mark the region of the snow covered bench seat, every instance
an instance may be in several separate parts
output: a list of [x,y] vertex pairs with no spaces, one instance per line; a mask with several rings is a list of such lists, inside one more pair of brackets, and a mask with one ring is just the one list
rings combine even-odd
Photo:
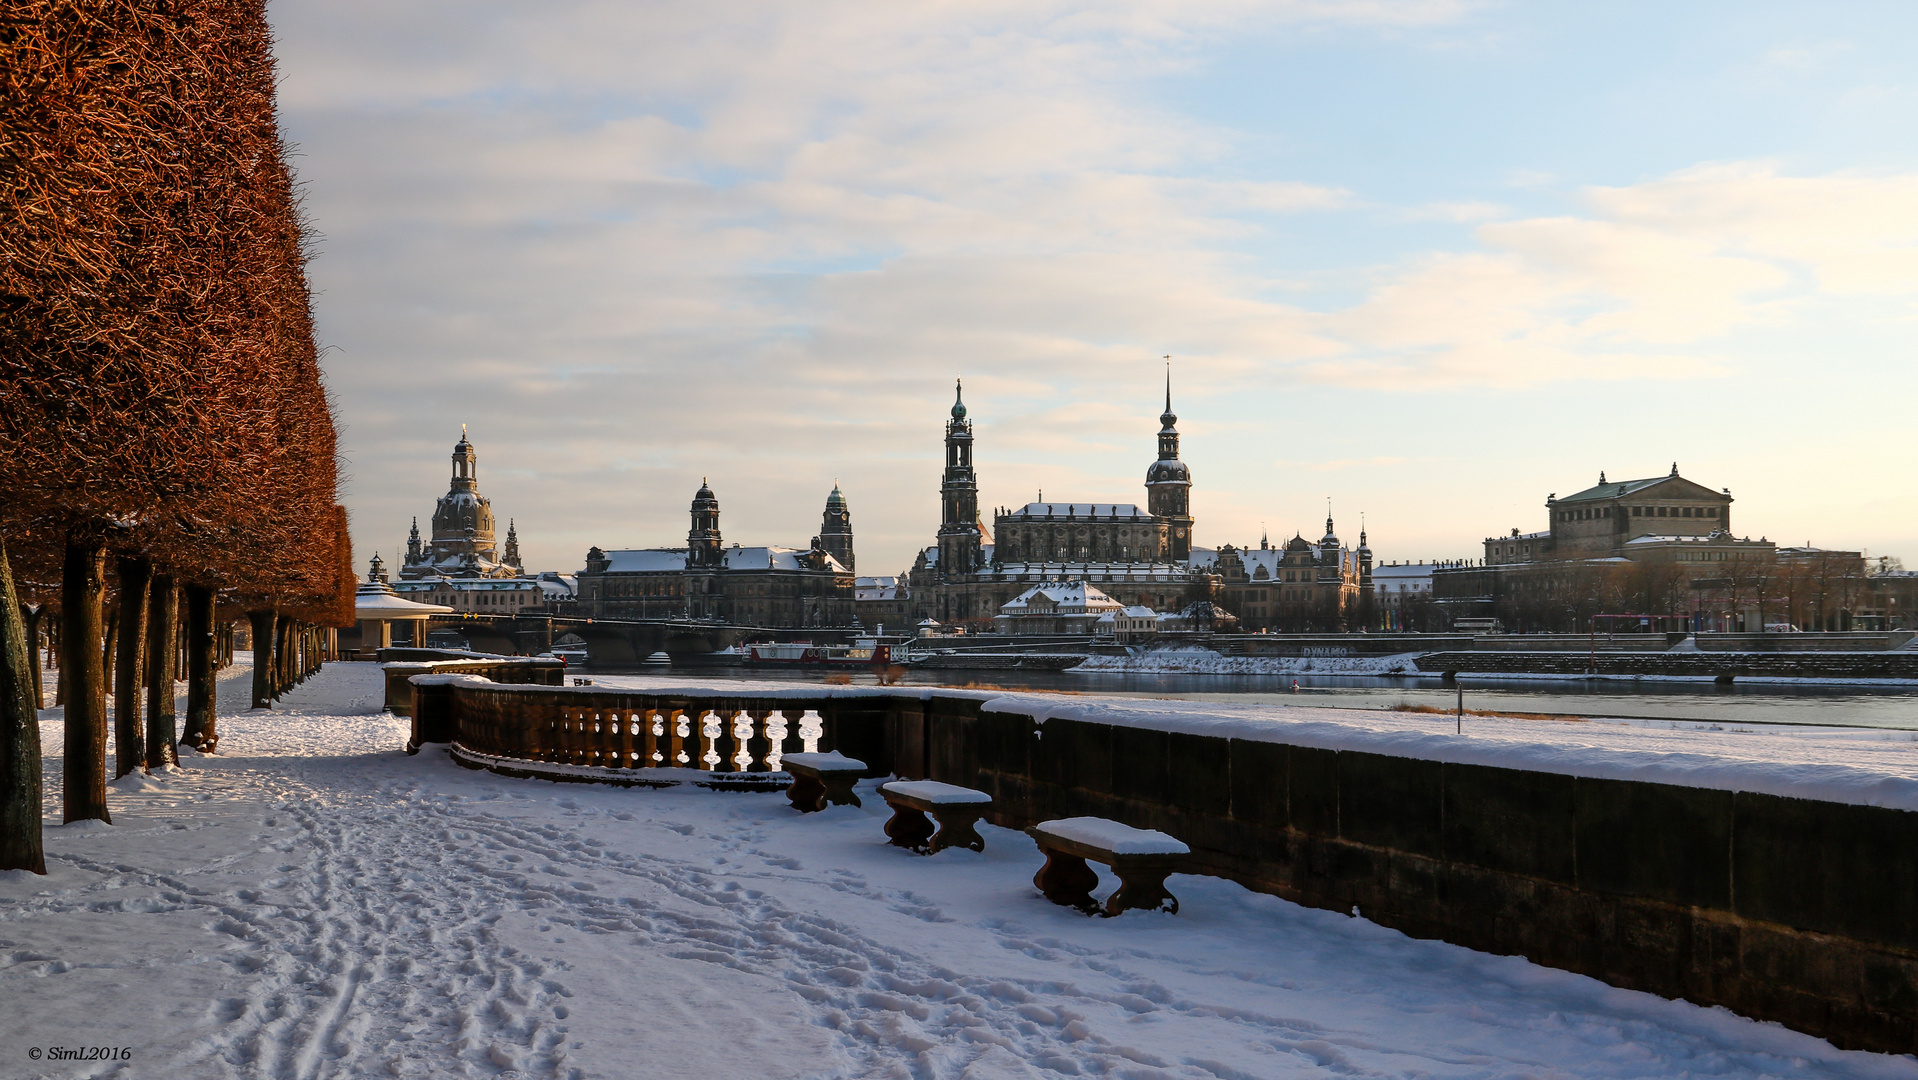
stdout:
[[1090,816],[1047,821],[1026,829],[1048,859],[1034,878],[1034,884],[1050,901],[1091,913],[1101,910],[1090,894],[1099,879],[1087,864],[1088,859],[1110,866],[1121,883],[1103,905],[1103,915],[1110,917],[1128,909],[1178,911],[1178,900],[1164,888],[1165,877],[1181,868],[1189,851],[1187,845],[1162,832],[1134,828],[1115,821]]
[[829,805],[862,805],[852,787],[868,768],[863,761],[846,757],[836,751],[825,753],[798,753],[783,755],[779,766],[794,778],[787,794],[791,804],[802,813],[822,811]]
[[950,847],[964,847],[977,852],[983,852],[984,841],[975,828],[976,821],[991,807],[993,797],[982,791],[934,781],[895,781],[879,787],[880,792],[894,812],[884,829],[892,844],[929,855]]

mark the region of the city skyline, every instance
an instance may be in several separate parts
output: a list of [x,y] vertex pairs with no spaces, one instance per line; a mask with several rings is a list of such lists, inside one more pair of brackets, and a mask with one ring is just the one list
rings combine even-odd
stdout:
[[328,376],[338,401],[358,561],[393,547],[438,491],[457,424],[471,422],[489,495],[520,526],[528,567],[574,569],[590,544],[670,544],[699,477],[710,476],[741,541],[803,544],[836,477],[844,484],[867,573],[897,573],[936,526],[940,399],[957,374],[977,401],[982,501],[1016,503],[1042,488],[1086,499],[1141,501],[1164,355],[1171,352],[1202,545],[1313,531],[1328,493],[1342,522],[1365,514],[1381,558],[1471,557],[1485,535],[1540,526],[1546,493],[1670,467],[1732,492],[1753,535],[1902,556],[1918,552],[1918,483],[1890,464],[1898,423],[1879,403],[1907,398],[1918,269],[1918,97],[1905,70],[1918,14],[1891,4],[1614,5],[1574,12],[1455,2],[1249,5],[1197,12],[1149,4],[1102,6],[757,8],[331,4],[275,3],[284,118],[320,242],[311,272]]

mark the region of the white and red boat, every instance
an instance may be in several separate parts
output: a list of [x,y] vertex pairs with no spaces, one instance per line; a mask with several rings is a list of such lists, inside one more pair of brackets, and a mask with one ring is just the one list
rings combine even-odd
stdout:
[[745,655],[743,663],[750,666],[885,666],[892,663],[889,645],[861,638],[852,645],[820,645],[807,642],[772,643],[749,643],[739,646]]

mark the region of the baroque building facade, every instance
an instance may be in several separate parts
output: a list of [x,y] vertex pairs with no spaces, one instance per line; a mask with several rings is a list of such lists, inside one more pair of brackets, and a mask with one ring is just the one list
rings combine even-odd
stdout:
[[1584,629],[1599,615],[1621,629],[1618,617],[1641,617],[1643,629],[1757,630],[1771,622],[1765,590],[1771,588],[1784,553],[1770,540],[1732,534],[1730,490],[1714,490],[1681,476],[1675,462],[1667,475],[1612,483],[1602,471],[1596,484],[1565,497],[1546,497],[1546,529],[1485,538],[1482,561],[1435,570],[1431,595],[1451,617],[1494,618],[1508,631]]
[[1002,606],[1041,582],[1070,581],[1091,585],[1120,604],[1168,611],[1211,598],[1217,581],[1205,568],[1211,553],[1195,552],[1190,504],[1191,474],[1179,455],[1179,435],[1171,405],[1168,378],[1165,412],[1161,415],[1157,459],[1146,469],[1147,508],[1101,500],[1034,501],[1018,508],[997,508],[989,530],[980,514],[972,423],[959,384],[945,429],[944,466],[940,486],[941,520],[935,544],[920,553],[909,576],[914,617],[980,630],[990,629]]
[[708,483],[703,482],[692,500],[687,545],[671,548],[589,550],[577,586],[576,613],[597,618],[712,620],[768,628],[846,628],[855,619],[855,581],[851,566],[853,541],[849,510],[837,485],[827,501],[821,531],[808,551],[778,546],[724,546],[719,503]]
[[452,474],[448,492],[438,499],[431,521],[431,540],[422,541],[416,517],[406,547],[406,556],[400,571],[402,582],[436,578],[485,579],[519,578],[522,574],[516,530],[510,521],[503,551],[496,539],[496,522],[490,501],[478,491],[476,452],[463,424],[460,439],[452,451]]
[[1221,546],[1212,567],[1221,582],[1219,605],[1238,618],[1242,631],[1335,632],[1371,625],[1373,559],[1365,530],[1361,530],[1358,549],[1348,548],[1337,536],[1332,516],[1327,515],[1324,535],[1316,544],[1299,535],[1275,549],[1263,538],[1258,549]]
[[431,520],[430,540],[422,538],[416,517],[406,544],[406,554],[392,590],[414,602],[444,605],[462,613],[510,615],[571,600],[574,586],[573,577],[549,571],[530,575],[524,570],[515,526],[510,519],[504,543],[498,541],[491,502],[478,489],[476,450],[463,425],[460,439],[452,451],[452,472],[448,492],[438,499]]

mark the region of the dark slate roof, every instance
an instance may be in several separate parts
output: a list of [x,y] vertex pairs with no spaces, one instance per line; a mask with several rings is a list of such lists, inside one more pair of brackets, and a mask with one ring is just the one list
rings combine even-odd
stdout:
[[1679,476],[1667,475],[1653,478],[1604,483],[1556,500],[1560,504],[1587,501],[1603,501],[1634,494],[1665,483],[1673,483],[1702,497],[1726,497],[1722,494]]

